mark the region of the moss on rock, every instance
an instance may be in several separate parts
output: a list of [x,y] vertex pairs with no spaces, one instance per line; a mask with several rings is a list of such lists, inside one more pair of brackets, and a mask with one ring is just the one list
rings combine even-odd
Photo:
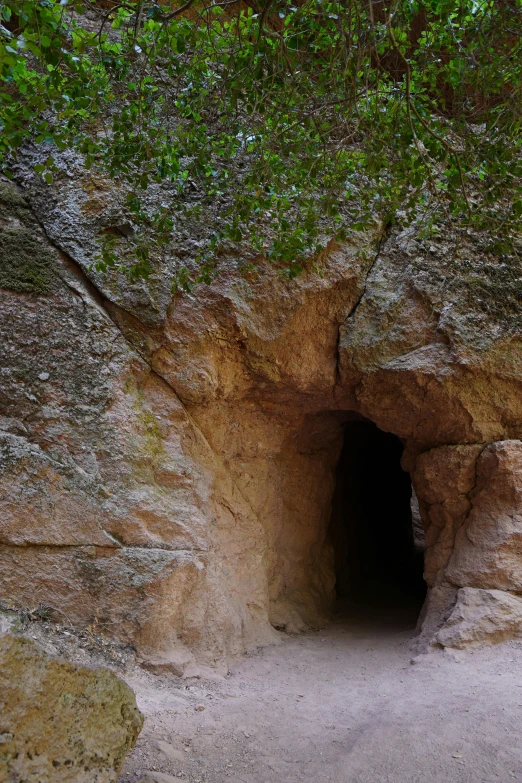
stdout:
[[54,275],[53,269],[54,263],[53,253],[40,239],[35,233],[24,227],[9,227],[0,232],[0,287],[20,292],[39,294],[47,292],[51,289]]
[[4,179],[0,179],[0,202],[10,207],[27,209],[27,204],[20,191],[15,184]]

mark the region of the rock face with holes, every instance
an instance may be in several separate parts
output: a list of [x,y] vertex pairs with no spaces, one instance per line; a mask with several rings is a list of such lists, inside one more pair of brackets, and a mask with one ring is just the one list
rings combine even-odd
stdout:
[[[38,183],[27,166],[18,170],[20,189],[3,183],[0,244],[4,257],[0,273],[3,343],[7,350],[0,380],[2,492],[0,496],[1,599],[20,606],[41,603],[60,612],[73,624],[97,623],[105,632],[134,643],[148,664],[184,674],[206,665],[225,669],[228,656],[275,639],[273,626],[291,631],[324,622],[334,595],[333,553],[327,529],[346,412],[356,412],[405,443],[403,462],[412,477],[426,534],[426,579],[430,589],[422,634],[427,643],[450,644],[441,629],[466,625],[458,640],[481,636],[468,631],[479,606],[499,606],[499,630],[481,634],[490,641],[506,637],[501,627],[522,587],[519,560],[522,508],[518,486],[522,463],[522,337],[517,266],[489,255],[478,237],[460,236],[426,242],[409,230],[353,237],[343,246],[331,244],[317,265],[292,282],[282,279],[268,263],[259,262],[256,272],[239,272],[236,259],[225,259],[215,282],[188,295],[172,294],[168,275],[183,256],[197,255],[197,243],[185,233],[149,283],[131,284],[124,276],[92,272],[96,241],[109,219],[118,226],[125,218],[108,183],[82,173],[73,158],[63,155],[52,191]],[[130,231],[118,238],[118,251],[125,260]],[[506,620],[513,635],[516,623]]]
[[133,747],[143,724],[143,718],[137,707],[132,690],[109,671],[77,666],[49,656],[28,639],[6,635],[0,638],[0,779],[4,781],[51,781],[55,783],[113,783],[121,770],[126,753]]

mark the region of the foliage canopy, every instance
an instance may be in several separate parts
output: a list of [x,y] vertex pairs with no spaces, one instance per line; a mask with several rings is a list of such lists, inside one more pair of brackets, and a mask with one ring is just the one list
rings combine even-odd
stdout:
[[[0,163],[7,172],[19,148],[29,142],[49,146],[48,158],[35,169],[49,183],[53,182],[53,148],[77,150],[88,168],[99,167],[128,188],[126,207],[135,226],[133,276],[148,275],[152,256],[168,245],[181,213],[209,221],[209,239],[195,271],[180,270],[175,284],[187,287],[195,280],[208,280],[222,249],[240,243],[271,257],[290,278],[299,272],[304,262],[319,252],[328,238],[381,221],[407,224],[421,215],[426,231],[435,231],[447,221],[485,233],[499,253],[509,248],[522,226],[521,98],[522,72],[522,0],[188,0],[180,7],[164,0],[0,0]],[[168,202],[155,209],[145,208],[144,193],[158,182],[169,183]],[[118,262],[107,236],[97,266],[102,271]],[[206,209],[217,201],[219,210]]]

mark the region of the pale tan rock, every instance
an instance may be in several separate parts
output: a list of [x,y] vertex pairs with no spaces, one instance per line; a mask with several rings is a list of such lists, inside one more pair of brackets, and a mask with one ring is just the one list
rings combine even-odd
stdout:
[[[0,235],[14,223],[46,252],[54,269],[49,290],[36,294],[0,289],[3,360],[0,393],[0,600],[16,608],[43,606],[55,612],[58,620],[83,627],[94,624],[105,633],[135,645],[143,655],[164,654],[184,646],[201,666],[226,666],[227,657],[275,637],[268,621],[263,531],[249,506],[172,389],[142,359],[116,328],[101,300],[78,270],[50,246],[21,198],[11,184],[0,193],[5,209],[0,215]],[[221,552],[227,550],[234,559],[234,577],[224,573]]]
[[473,489],[476,479],[476,459],[483,448],[479,445],[458,445],[456,446],[445,446],[420,454],[416,460],[415,469],[415,479],[417,495],[429,504],[441,503],[451,500],[460,495],[466,495]]
[[181,647],[179,650],[171,649],[163,655],[153,655],[141,659],[140,664],[143,668],[155,674],[159,675],[169,673],[181,677],[188,666],[194,663],[194,657],[188,650]]
[[419,455],[416,460],[412,478],[419,501],[420,510],[426,531],[425,576],[428,585],[432,586],[444,579],[445,570],[453,551],[457,531],[464,521],[471,507],[469,495],[474,486],[476,478],[476,461],[483,448],[481,445],[464,445],[460,446],[445,446],[430,450]]
[[471,495],[472,506],[464,526],[459,530],[455,543],[455,549],[447,569],[447,579],[461,587],[473,587],[520,591],[522,587],[522,563],[520,555],[522,548],[522,442],[518,439],[491,444],[484,449],[477,462],[476,486]]
[[[0,433],[0,468],[2,476],[2,492],[0,496],[0,543],[20,546],[31,545],[70,546],[93,545],[112,547],[118,545],[103,528],[104,517],[101,509],[90,496],[89,478],[71,459],[68,463],[55,460],[37,445],[13,434]],[[20,525],[20,509],[22,505],[26,516],[24,526]]]
[[437,633],[447,620],[455,606],[457,593],[457,588],[449,583],[442,581],[429,589],[427,596],[418,621],[418,628],[419,634],[416,642],[417,652],[426,652],[436,639]]
[[132,690],[111,672],[101,669],[90,669],[50,657],[34,643],[24,638],[7,635],[0,638],[0,780],[11,781],[37,780],[46,783],[113,783],[121,770],[126,753],[133,747],[143,724],[143,718],[137,707]]
[[520,636],[522,632],[522,598],[501,590],[485,590],[466,587],[458,590],[456,604],[443,626],[435,636],[436,641],[444,647],[460,648],[485,644],[495,644]]

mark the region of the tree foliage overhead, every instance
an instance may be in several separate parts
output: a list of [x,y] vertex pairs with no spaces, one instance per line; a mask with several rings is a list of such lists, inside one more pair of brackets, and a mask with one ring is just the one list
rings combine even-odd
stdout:
[[[485,233],[499,253],[510,247],[522,224],[521,90],[522,82],[522,0],[188,0],[183,4],[145,0],[0,0],[0,163],[7,172],[20,147],[29,143],[48,146],[48,157],[36,172],[51,184],[54,148],[78,150],[88,167],[99,167],[127,188],[126,210],[136,226],[134,275],[147,275],[155,252],[168,245],[180,216],[189,213],[209,224],[208,240],[195,271],[180,270],[176,284],[188,287],[194,279],[208,280],[221,251],[238,243],[273,259],[289,277],[297,274],[306,260],[321,251],[326,239],[376,222],[407,224],[421,216],[426,231],[435,231],[448,222]],[[169,201],[156,210],[145,207],[144,194],[157,182],[169,183]],[[118,263],[107,236],[97,265],[102,271]]]

